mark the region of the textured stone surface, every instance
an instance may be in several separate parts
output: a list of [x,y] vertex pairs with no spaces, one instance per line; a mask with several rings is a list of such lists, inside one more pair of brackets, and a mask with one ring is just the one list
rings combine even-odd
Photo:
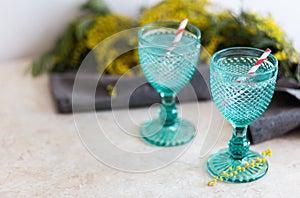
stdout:
[[[259,152],[269,147],[273,149],[273,156],[269,158],[270,169],[266,176],[258,181],[246,184],[235,184],[217,183],[215,187],[208,187],[206,183],[212,179],[207,172],[205,166],[207,155],[203,155],[208,151],[215,151],[226,146],[231,134],[230,124],[224,123],[221,134],[217,130],[221,127],[219,117],[215,115],[210,123],[213,114],[212,102],[190,103],[181,104],[182,115],[197,126],[198,133],[196,138],[184,154],[168,166],[157,170],[144,173],[131,173],[119,171],[101,163],[89,153],[81,141],[76,129],[72,115],[56,115],[48,85],[48,79],[46,75],[35,79],[24,75],[24,68],[30,61],[23,60],[0,65],[0,87],[1,91],[0,102],[1,107],[0,136],[0,197],[114,197],[118,196],[125,197],[260,197],[289,197],[300,193],[300,131],[295,131],[278,138],[250,147]],[[115,145],[127,150],[134,151],[157,149],[143,143],[137,138],[131,138],[121,132],[114,122],[116,118],[111,111],[103,111],[96,114],[97,119],[107,132],[106,134]],[[147,109],[135,109],[130,111],[133,120],[139,123],[148,117]],[[118,120],[122,124],[128,114],[126,110],[116,110]]]

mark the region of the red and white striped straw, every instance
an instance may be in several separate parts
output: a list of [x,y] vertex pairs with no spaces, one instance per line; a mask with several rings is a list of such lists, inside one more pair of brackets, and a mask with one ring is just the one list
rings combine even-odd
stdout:
[[183,18],[181,21],[181,22],[178,29],[175,37],[172,43],[171,42],[171,46],[168,50],[167,48],[166,54],[168,54],[173,51],[182,38],[184,30],[188,22],[188,19],[187,18]]
[[[268,47],[265,51],[257,61],[254,65],[248,72],[247,74],[251,74],[250,75],[254,74],[259,67],[266,59],[269,55],[270,55],[271,51]],[[236,82],[240,83],[246,79],[246,77],[239,77]]]
[[264,62],[271,52],[272,51],[268,48],[267,48],[260,58],[258,60],[254,65],[248,72],[248,74],[254,74],[261,64]]

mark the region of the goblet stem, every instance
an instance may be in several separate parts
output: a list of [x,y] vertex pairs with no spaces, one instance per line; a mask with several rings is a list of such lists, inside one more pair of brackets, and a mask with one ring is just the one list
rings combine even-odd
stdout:
[[175,100],[175,95],[171,94],[167,95],[161,92],[162,101],[161,106],[159,110],[159,119],[153,119],[142,124],[141,129],[141,134],[144,140],[149,143],[159,146],[176,146],[185,144],[191,141],[195,135],[195,127],[189,122],[185,120],[181,119],[177,117],[177,110]]
[[162,104],[159,110],[159,117],[160,121],[163,126],[169,126],[173,125],[176,121],[178,113],[177,110],[176,106],[175,97],[174,95],[169,95],[169,96],[162,94],[161,93],[162,100]]
[[211,175],[221,177],[227,182],[240,183],[250,182],[258,179],[262,177],[267,173],[268,169],[268,165],[267,161],[263,162],[257,162],[258,157],[262,160],[263,156],[253,151],[249,150],[250,146],[250,143],[246,135],[247,130],[247,126],[243,127],[239,127],[233,126],[233,136],[229,143],[229,149],[224,149],[217,152],[213,154],[208,158],[207,165],[208,170]]
[[237,127],[233,126],[233,133],[232,138],[229,142],[228,144],[229,146],[229,152],[232,158],[235,159],[242,159],[248,154],[250,146],[250,142],[247,137],[247,126],[241,127]]

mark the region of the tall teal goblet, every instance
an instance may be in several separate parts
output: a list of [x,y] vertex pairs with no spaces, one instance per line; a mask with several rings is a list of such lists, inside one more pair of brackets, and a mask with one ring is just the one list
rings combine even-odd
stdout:
[[[269,104],[273,95],[275,87],[278,70],[278,63],[275,57],[270,54],[267,58],[253,75],[246,74],[264,52],[264,51],[255,48],[239,47],[225,49],[217,52],[212,56],[210,66],[210,83],[213,100],[220,112],[233,126],[233,133],[232,138],[228,144],[229,148],[221,150],[211,155],[207,162],[207,166],[208,170],[211,175],[221,177],[228,182],[241,183],[254,181],[264,176],[268,169],[268,164],[264,157],[253,151],[249,150],[250,143],[247,137],[247,126],[260,116],[265,111]],[[243,79],[240,83],[239,79]]]
[[175,100],[176,95],[190,80],[194,73],[197,66],[200,50],[200,40],[201,34],[199,29],[192,25],[188,24],[179,43],[168,54],[167,52],[176,35],[179,22],[163,21],[149,24],[141,28],[138,34],[139,44],[139,55],[142,69],[146,78],[149,82],[160,94],[162,98],[161,107],[159,110],[159,118],[148,121],[141,125],[140,131],[142,138],[147,142],[159,146],[175,146],[184,144],[190,142],[195,135],[195,127],[189,122],[177,117],[177,110]]

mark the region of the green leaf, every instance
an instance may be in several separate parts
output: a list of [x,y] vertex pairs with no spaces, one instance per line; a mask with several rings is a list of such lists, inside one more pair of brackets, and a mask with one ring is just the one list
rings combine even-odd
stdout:
[[87,17],[83,19],[78,22],[77,27],[76,34],[77,40],[80,40],[84,38],[86,33],[95,23],[94,18],[90,17]]
[[54,53],[64,59],[66,57],[69,55],[70,49],[71,51],[73,47],[75,42],[76,42],[75,32],[75,28],[74,24],[70,24],[65,31],[63,35],[57,42],[56,46],[54,50]]
[[44,54],[40,56],[40,57],[33,61],[29,68],[26,72],[30,72],[32,76],[36,77],[37,76],[43,73],[43,72],[47,72],[51,70],[54,65],[54,60],[52,52],[48,52]]
[[88,0],[88,2],[87,2],[81,6],[81,9],[85,11],[91,12],[92,13],[96,13],[101,15],[105,15],[110,13],[110,11],[105,3],[101,0]]

